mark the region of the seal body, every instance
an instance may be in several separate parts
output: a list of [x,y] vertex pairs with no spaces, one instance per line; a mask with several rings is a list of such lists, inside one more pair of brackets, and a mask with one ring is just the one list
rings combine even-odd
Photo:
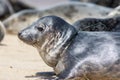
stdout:
[[24,42],[37,48],[42,58],[48,66],[53,67],[54,70],[59,80],[60,79],[69,79],[77,77],[84,77],[88,75],[91,76],[99,75],[99,78],[101,78],[101,76],[104,76],[112,78],[116,78],[119,80],[120,73],[120,50],[119,52],[120,44],[120,33],[118,32],[86,32],[82,31],[78,32],[77,31],[74,27],[66,22],[62,19],[58,17],[54,16],[47,16],[41,18],[30,26],[23,30],[18,34],[18,37]]
[[107,18],[103,19],[97,18],[87,18],[79,20],[73,23],[73,27],[74,25],[77,30],[86,31],[120,31],[120,17],[114,17],[112,18]]
[[[94,77],[96,76],[95,74],[102,76],[116,77],[120,76],[119,72],[120,72],[120,58],[119,47],[120,33],[112,32],[79,32],[78,34],[71,43],[71,44],[67,49],[63,56],[62,55],[64,64],[66,70],[65,73],[67,72],[67,75],[65,77],[67,76],[68,78],[78,76],[83,76],[85,74],[94,75]],[[115,69],[119,70],[118,71],[114,71]],[[60,63],[60,65],[58,64],[60,67],[61,65]],[[116,68],[114,67],[116,66]]]

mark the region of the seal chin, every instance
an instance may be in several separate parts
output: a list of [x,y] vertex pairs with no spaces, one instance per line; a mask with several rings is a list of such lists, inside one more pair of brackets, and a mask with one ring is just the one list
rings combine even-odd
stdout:
[[24,42],[29,45],[33,45],[33,46],[38,42],[35,41],[29,42],[26,40],[21,40]]

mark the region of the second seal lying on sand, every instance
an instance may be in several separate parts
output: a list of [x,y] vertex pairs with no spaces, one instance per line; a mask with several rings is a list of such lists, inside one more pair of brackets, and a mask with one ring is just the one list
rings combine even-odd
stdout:
[[[18,36],[21,40],[30,45],[32,45],[38,49],[39,53],[46,64],[52,67],[53,67],[54,70],[58,77],[58,79],[68,79],[78,77],[83,77],[86,75],[93,76],[94,74],[94,78],[98,79],[102,77],[103,76],[109,77],[111,79],[119,80],[120,73],[120,33],[118,32],[82,32],[84,31],[77,32],[77,30],[71,25],[66,22],[62,19],[58,17],[54,16],[48,16],[40,18],[37,22],[36,22],[29,27],[28,27],[20,32]],[[99,78],[96,78],[96,74],[98,76],[99,74]]]

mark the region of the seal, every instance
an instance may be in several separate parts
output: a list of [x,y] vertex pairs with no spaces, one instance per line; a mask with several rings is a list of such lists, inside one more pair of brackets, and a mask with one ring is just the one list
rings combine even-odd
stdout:
[[38,50],[40,55],[46,64],[54,69],[55,74],[56,72],[57,78],[55,78],[59,80],[64,79],[70,79],[78,77],[80,77],[81,78],[77,80],[79,80],[82,78],[88,78],[94,75],[94,78],[98,79],[98,80],[102,78],[100,77],[104,77],[110,78],[106,80],[112,79],[115,80],[119,80],[120,78],[120,67],[120,33],[118,32],[90,32],[80,31],[78,32],[73,26],[69,24],[65,21],[59,17],[55,16],[46,16],[39,19],[39,20],[35,22],[30,26],[20,31],[18,35],[19,39],[28,44],[34,46]]
[[2,41],[5,35],[5,31],[6,33],[5,28],[2,22],[0,20],[0,43]]
[[106,18],[102,19],[98,18],[85,18],[77,21],[73,23],[73,27],[74,25],[77,30],[86,31],[120,31],[120,17],[113,17],[111,18]]

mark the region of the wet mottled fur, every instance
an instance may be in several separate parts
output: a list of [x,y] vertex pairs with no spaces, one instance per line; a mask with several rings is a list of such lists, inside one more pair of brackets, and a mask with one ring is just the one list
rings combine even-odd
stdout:
[[118,18],[114,17],[112,18],[107,18],[103,19],[97,18],[87,18],[79,20],[73,23],[73,27],[74,25],[77,30],[86,31],[120,31],[120,17],[116,17]]

